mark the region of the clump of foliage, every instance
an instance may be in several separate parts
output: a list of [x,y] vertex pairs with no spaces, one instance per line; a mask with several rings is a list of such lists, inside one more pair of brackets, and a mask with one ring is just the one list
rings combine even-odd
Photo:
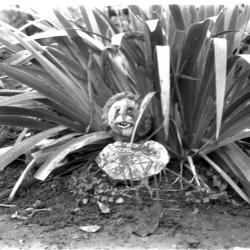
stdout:
[[[241,41],[247,36],[250,27],[248,22],[250,13],[249,5],[243,9],[220,6],[171,6],[152,6],[147,14],[137,6],[129,6],[129,29],[123,34],[99,9],[90,9],[83,6],[78,7],[85,23],[79,24],[58,10],[54,10],[55,17],[48,20],[42,18],[36,13],[32,13],[36,20],[31,24],[40,29],[39,33],[29,36],[2,21],[0,25],[1,34],[0,39],[1,44],[10,50],[12,55],[8,60],[0,64],[0,70],[15,79],[30,87],[32,91],[18,91],[0,90],[0,124],[18,126],[34,129],[40,132],[18,143],[0,157],[1,171],[18,156],[28,151],[45,139],[57,135],[56,139],[43,146],[40,152],[46,152],[46,157],[39,158],[41,166],[34,176],[43,181],[55,169],[61,166],[64,158],[69,154],[81,148],[88,148],[101,140],[107,143],[111,136],[104,132],[95,132],[101,130],[101,109],[108,98],[115,93],[126,91],[144,96],[150,92],[156,91],[157,95],[153,99],[149,109],[153,118],[154,138],[164,144],[171,153],[179,160],[181,172],[183,167],[187,167],[193,173],[195,185],[202,186],[197,172],[196,159],[204,159],[233,187],[244,200],[250,203],[249,156],[234,142],[249,137],[249,59],[248,55],[239,55]],[[35,157],[27,167],[20,180],[24,178],[26,174],[37,162]],[[49,38],[50,43],[45,46],[41,45],[39,40]],[[232,174],[243,188],[231,179]]]
[[116,203],[123,202],[123,190],[120,190],[107,181],[107,177],[106,175],[99,177],[99,178],[93,175],[88,175],[78,172],[74,172],[69,179],[69,189],[72,193],[75,198],[77,203],[77,207],[83,206],[88,203],[97,204],[100,206],[101,210],[103,205],[107,208],[109,207],[109,203]]

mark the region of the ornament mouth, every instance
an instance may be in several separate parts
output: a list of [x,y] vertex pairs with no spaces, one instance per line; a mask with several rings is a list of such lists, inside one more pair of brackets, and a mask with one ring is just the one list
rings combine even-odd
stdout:
[[123,129],[132,127],[134,124],[129,122],[124,121],[120,122],[116,123],[116,124],[118,127]]

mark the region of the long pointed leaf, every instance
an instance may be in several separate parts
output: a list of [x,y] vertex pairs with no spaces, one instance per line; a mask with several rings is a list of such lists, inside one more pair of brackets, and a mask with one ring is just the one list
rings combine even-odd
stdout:
[[216,38],[213,39],[214,43],[215,63],[216,86],[216,135],[216,139],[220,138],[219,137],[220,130],[221,126],[222,116],[223,111],[225,94],[226,82],[226,70],[227,50],[227,43],[226,39]]
[[8,201],[11,202],[14,198],[17,191],[21,184],[28,174],[30,170],[34,167],[36,162],[35,163],[35,159],[32,159],[31,162],[30,162],[22,173],[20,177],[19,177],[12,190],[9,196],[9,197]]
[[250,133],[249,129],[241,131],[239,133],[235,133],[234,135],[229,136],[224,139],[221,139],[218,143],[214,145],[210,145],[203,149],[202,151],[206,154],[208,154],[218,149],[219,148],[231,143],[245,138],[249,138],[250,137]]
[[[199,62],[197,59],[200,55],[202,50],[206,49],[205,43],[208,39],[207,35],[210,27],[213,21],[208,19],[203,22],[199,23],[195,23],[189,27],[187,35],[183,45],[181,57],[180,62],[181,62],[179,72],[178,70],[177,74],[182,75],[182,74],[190,77],[197,78],[197,67]],[[194,110],[197,91],[193,91],[197,88],[197,81],[186,79],[181,79],[181,77],[178,81],[180,92],[183,102],[184,114],[184,118],[185,126],[187,130],[187,141],[191,141],[191,135],[193,131],[194,127],[194,114],[193,110]]]
[[110,137],[109,133],[103,132],[96,132],[79,137],[67,143],[61,147],[43,164],[38,170],[35,174],[35,178],[39,179],[40,180],[45,180],[50,173],[56,168],[60,166],[61,161],[70,153],[78,149],[83,147],[101,140],[109,139]]
[[42,121],[36,120],[32,118],[25,117],[18,115],[13,116],[9,115],[0,115],[0,124],[3,125],[13,126],[20,127],[26,127],[37,130],[44,130],[56,126],[51,123],[46,122]]
[[21,90],[16,90],[4,89],[0,89],[0,96],[12,96],[25,93],[25,91]]
[[233,172],[237,177],[240,181],[249,195],[250,195],[250,165],[249,167],[250,161],[250,157],[238,146],[234,143],[230,143],[222,148],[218,151],[217,152],[223,159],[225,161],[227,166],[230,167]]
[[14,146],[9,150],[0,156],[0,171],[1,171],[9,164],[21,155],[27,152],[33,147],[40,141],[53,135],[61,131],[66,129],[66,128],[62,126],[58,126],[47,130],[37,134],[24,140],[18,144]]
[[[13,116],[18,116],[39,118],[45,121],[47,121],[55,123],[59,125],[63,125],[81,132],[82,128],[82,125],[78,123],[74,122],[71,121],[60,116],[53,112],[47,110],[31,109],[24,108],[20,107],[14,107],[0,106],[0,118],[4,115]],[[22,124],[21,121],[20,124]]]
[[239,186],[232,180],[228,174],[227,174],[213,161],[205,154],[203,152],[199,152],[199,155],[205,160],[221,175],[230,185],[246,202],[250,204],[250,202],[249,198]]
[[[15,104],[19,102],[30,100],[43,99],[46,97],[40,93],[36,92],[26,92],[28,93],[23,93],[15,95],[8,97],[5,98],[0,100],[0,106],[5,106]],[[0,67],[1,69],[1,64]]]
[[163,120],[165,134],[165,138],[167,141],[168,135],[169,124],[170,106],[170,50],[169,46],[156,46],[158,69],[160,83],[161,93],[161,103],[162,113],[164,121]]
[[28,50],[32,53],[32,54],[41,64],[44,68],[54,79],[62,88],[66,90],[66,92],[71,93],[72,99],[72,101],[76,103],[79,107],[77,108],[81,109],[81,105],[85,103],[81,103],[81,96],[77,90],[77,89],[72,86],[72,80],[67,73],[68,72],[63,72],[59,67],[58,69],[57,65],[49,60],[37,50],[27,42],[23,39],[14,33],[12,35]]
[[[13,78],[24,83],[25,84],[37,90],[41,93],[43,94],[54,102],[68,110],[73,115],[76,120],[81,120],[84,124],[84,119],[82,119],[82,116],[85,111],[83,112],[77,104],[73,102],[71,97],[67,94],[63,93],[58,86],[55,86],[55,84],[51,83],[49,85],[48,80],[44,81],[41,79],[33,75],[28,73],[24,70],[15,67],[11,67],[7,65],[0,63],[0,69],[1,69],[7,74]],[[7,105],[6,104],[4,100],[1,101],[5,103],[4,105]]]
[[170,7],[169,8],[171,12],[172,16],[174,20],[175,26],[177,30],[185,30],[185,25],[182,13],[180,9],[180,6],[172,4],[168,6]]

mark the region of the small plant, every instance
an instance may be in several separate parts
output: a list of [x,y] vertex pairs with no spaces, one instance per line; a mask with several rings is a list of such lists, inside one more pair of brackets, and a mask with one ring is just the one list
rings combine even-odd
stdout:
[[76,200],[77,207],[85,206],[87,203],[96,204],[98,205],[102,213],[109,213],[110,211],[109,204],[114,203],[123,203],[124,201],[123,195],[124,191],[113,186],[108,180],[106,175],[102,173],[102,176],[98,177],[92,174],[87,175],[82,171],[73,173],[68,181],[69,185],[69,189],[72,193]]

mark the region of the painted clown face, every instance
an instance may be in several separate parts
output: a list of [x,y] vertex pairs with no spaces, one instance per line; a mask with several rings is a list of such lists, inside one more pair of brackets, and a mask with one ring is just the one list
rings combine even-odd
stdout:
[[139,107],[139,103],[136,101],[128,98],[124,98],[122,99],[117,101],[113,103],[108,112],[108,124],[113,133],[119,135],[124,138],[130,138],[132,134],[135,123],[138,116]]

